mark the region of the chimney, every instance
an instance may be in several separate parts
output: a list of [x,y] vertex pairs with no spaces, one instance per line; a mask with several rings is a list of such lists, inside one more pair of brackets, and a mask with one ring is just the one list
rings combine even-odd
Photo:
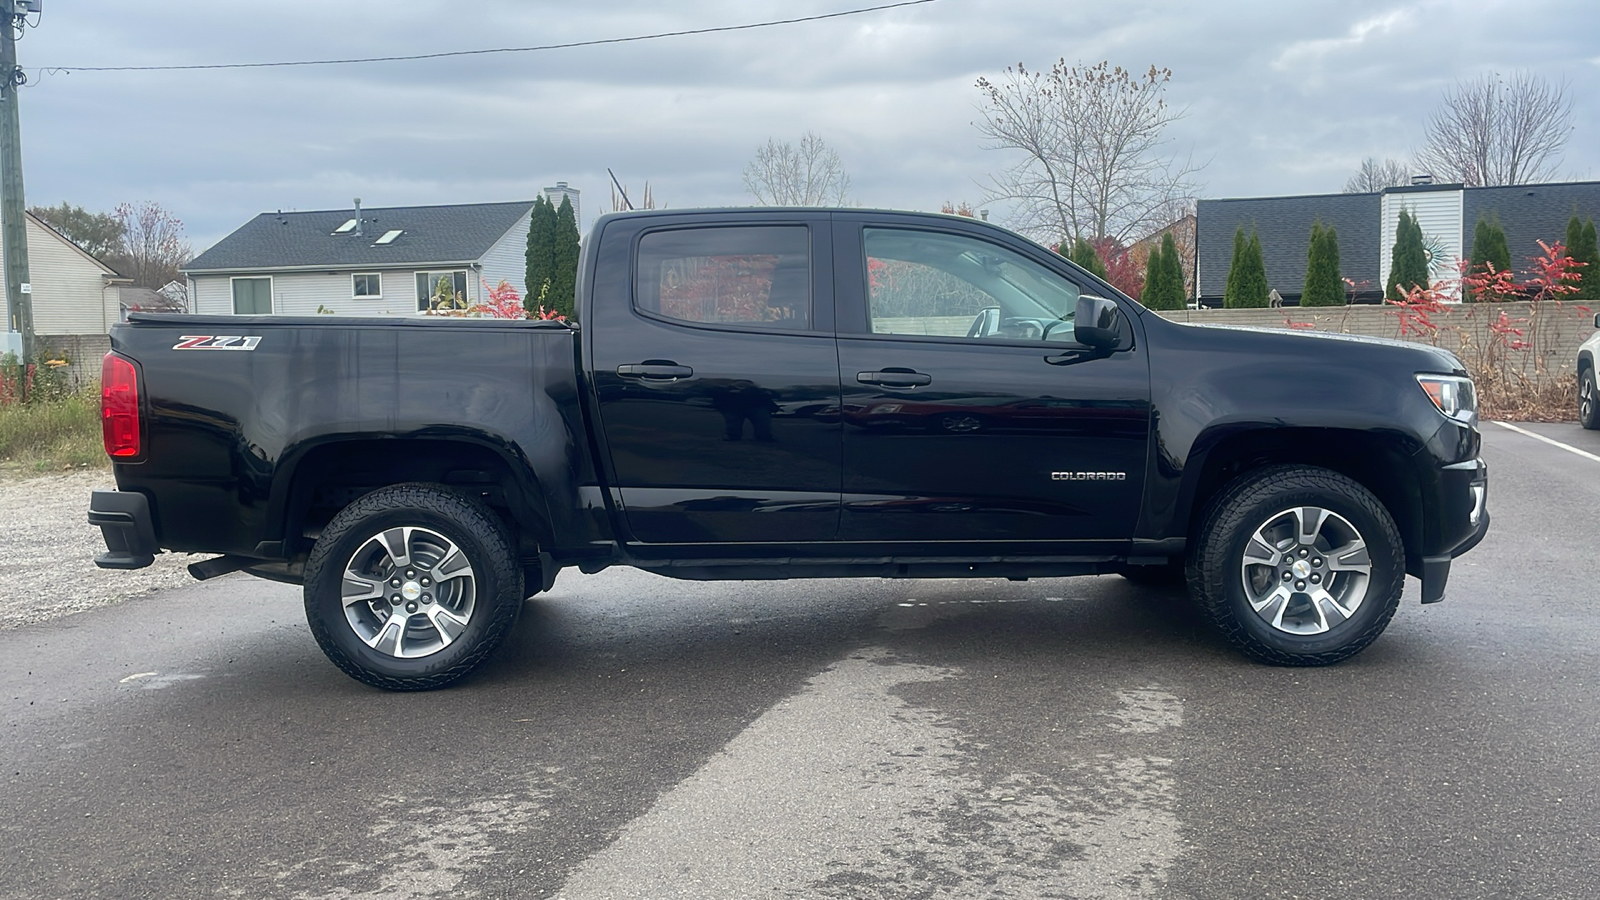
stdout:
[[355,217],[356,221],[355,232],[354,232],[357,237],[363,236],[363,222],[361,210],[361,199],[358,197],[354,199]]
[[1411,176],[1411,182],[1412,186],[1432,185],[1435,179],[1431,173],[1418,173]]

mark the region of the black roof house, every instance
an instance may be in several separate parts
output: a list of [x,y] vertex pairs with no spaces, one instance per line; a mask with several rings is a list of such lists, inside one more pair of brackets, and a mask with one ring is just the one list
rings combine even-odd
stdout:
[[[1220,305],[1230,264],[1235,230],[1256,230],[1261,241],[1268,283],[1290,304],[1297,303],[1303,290],[1311,226],[1318,220],[1337,229],[1342,276],[1367,285],[1358,299],[1377,302],[1383,290],[1381,278],[1389,248],[1383,246],[1386,218],[1398,215],[1398,207],[1412,204],[1405,195],[1460,196],[1459,235],[1442,234],[1464,254],[1470,251],[1474,229],[1480,216],[1497,218],[1505,231],[1514,266],[1522,270],[1527,260],[1541,252],[1536,241],[1564,241],[1567,222],[1572,215],[1600,220],[1600,182],[1570,182],[1478,188],[1451,184],[1423,184],[1391,188],[1379,193],[1311,195],[1203,200],[1197,203],[1196,255],[1198,294],[1202,305]],[[1456,214],[1450,213],[1448,231],[1455,231]]]
[[1496,217],[1505,231],[1513,267],[1520,270],[1530,257],[1541,253],[1536,241],[1565,241],[1567,223],[1575,213],[1584,219],[1594,218],[1600,223],[1600,182],[1576,182],[1509,186],[1466,189],[1464,200],[1464,225],[1468,247],[1479,216]]
[[1337,230],[1342,272],[1378,272],[1381,221],[1379,193],[1363,193],[1198,201],[1196,251],[1200,297],[1221,299],[1231,263],[1235,230],[1242,227],[1248,236],[1253,228],[1261,241],[1268,284],[1283,296],[1297,301],[1305,282],[1310,231],[1316,220]]
[[[357,216],[353,209],[295,212],[262,213],[183,266],[186,274],[304,269],[351,269],[381,267],[422,267],[444,264],[460,265],[478,260],[534,207],[534,201],[434,206],[374,208],[361,210],[360,236],[350,224]],[[400,233],[385,241],[385,237],[396,230]]]

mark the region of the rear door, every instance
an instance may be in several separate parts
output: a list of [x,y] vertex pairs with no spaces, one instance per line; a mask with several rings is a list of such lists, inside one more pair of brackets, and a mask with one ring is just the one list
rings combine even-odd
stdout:
[[1050,541],[1099,542],[1131,539],[1139,512],[1150,433],[1149,370],[1131,318],[1123,313],[1124,345],[1100,356],[1071,340],[1076,300],[1096,284],[1027,242],[953,220],[948,226],[869,213],[839,213],[835,222],[844,463],[840,540],[882,542]]
[[829,221],[825,213],[797,213],[788,216],[636,217],[611,222],[603,234],[589,318],[584,324],[609,478],[629,529],[638,542],[667,544],[788,543],[832,540],[837,530],[841,457],[838,362],[833,326]]

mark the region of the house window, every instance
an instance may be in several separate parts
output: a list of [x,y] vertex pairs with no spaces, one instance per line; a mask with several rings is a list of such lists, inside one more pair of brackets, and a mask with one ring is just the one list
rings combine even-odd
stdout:
[[234,313],[238,315],[272,315],[272,278],[268,277],[238,277],[231,280]]
[[434,272],[417,272],[416,277],[418,310],[462,308],[466,308],[471,302],[467,295],[467,273],[463,271],[438,271]]
[[380,273],[361,273],[353,275],[353,297],[358,299],[365,298],[382,298],[381,277]]

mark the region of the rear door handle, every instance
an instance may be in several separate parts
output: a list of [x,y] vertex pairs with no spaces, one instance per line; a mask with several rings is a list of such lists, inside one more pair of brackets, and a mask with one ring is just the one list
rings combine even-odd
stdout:
[[931,376],[908,369],[893,368],[871,372],[859,372],[856,378],[859,383],[873,385],[879,385],[895,387],[907,387],[924,386],[930,384],[932,380]]
[[619,365],[616,370],[617,376],[646,379],[669,379],[686,378],[694,375],[691,367],[678,365],[672,361],[660,360],[648,360],[639,364]]

